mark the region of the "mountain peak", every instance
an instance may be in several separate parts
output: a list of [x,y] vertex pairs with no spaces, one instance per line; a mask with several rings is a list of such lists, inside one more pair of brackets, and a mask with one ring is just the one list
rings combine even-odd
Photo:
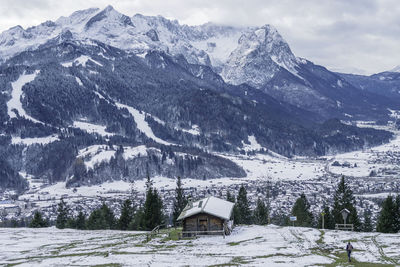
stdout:
[[115,11],[115,10],[112,5],[108,5],[103,11],[108,12]]
[[86,30],[90,29],[94,25],[98,23],[98,22],[105,21],[104,24],[111,24],[115,22],[122,25],[123,26],[134,26],[131,20],[128,16],[122,14],[117,11],[110,5],[108,5],[108,6],[94,16],[86,23],[85,28]]
[[397,66],[391,70],[389,71],[392,72],[399,72],[400,74],[400,65]]

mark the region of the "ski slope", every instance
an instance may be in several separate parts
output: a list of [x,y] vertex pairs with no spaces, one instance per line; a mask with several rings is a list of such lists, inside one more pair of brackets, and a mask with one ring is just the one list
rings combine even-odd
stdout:
[[14,229],[0,229],[0,265],[35,266],[92,266],[96,265],[109,266],[209,266],[213,265],[236,266],[342,266],[347,265],[345,248],[346,242],[350,240],[355,248],[352,255],[355,266],[364,266],[368,263],[395,266],[400,264],[399,234],[360,233],[328,230],[324,231],[308,228],[269,226],[240,226],[235,228],[233,234],[224,238],[220,236],[200,237],[196,239],[170,240],[165,230],[147,243],[145,232],[128,232],[106,230],[92,231],[81,231],[68,229],[60,230],[55,228],[33,229],[24,228]]
[[138,110],[134,108],[120,103],[116,103],[117,108],[126,108],[128,111],[133,117],[137,125],[137,128],[148,137],[152,139],[156,142],[160,144],[167,145],[175,145],[171,143],[163,140],[155,136],[151,128],[145,120],[145,113]]
[[39,121],[28,115],[25,111],[22,105],[21,98],[23,94],[23,93],[22,89],[24,85],[33,81],[39,73],[39,71],[35,71],[35,72],[31,74],[27,74],[24,72],[16,81],[11,83],[12,87],[11,98],[7,103],[7,111],[10,118],[14,118],[18,117],[14,110],[18,111],[17,112],[20,117],[25,117],[25,118],[37,123],[43,123]]

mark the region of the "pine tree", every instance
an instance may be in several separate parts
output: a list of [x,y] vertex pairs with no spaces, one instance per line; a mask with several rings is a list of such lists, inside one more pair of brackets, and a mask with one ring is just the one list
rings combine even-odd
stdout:
[[235,203],[235,196],[230,193],[230,191],[227,191],[226,200],[231,202]]
[[371,232],[373,231],[373,227],[371,219],[371,213],[368,209],[364,210],[364,221],[362,227],[362,231],[365,232]]
[[87,228],[91,230],[108,229],[114,229],[115,227],[115,219],[114,214],[110,209],[104,202],[101,207],[92,211],[87,221]]
[[153,184],[153,182],[150,177],[151,176],[147,175],[146,186],[146,190],[150,190],[148,189],[152,188]]
[[62,198],[58,206],[56,222],[56,227],[60,229],[62,229],[66,228],[68,219],[68,207],[64,200]]
[[395,230],[396,232],[400,232],[400,195],[397,195],[395,201],[395,208],[396,212],[395,213]]
[[101,209],[102,217],[103,215],[106,224],[106,228],[104,229],[114,229],[115,227],[115,218],[114,214],[110,208],[104,203],[103,204],[100,209]]
[[238,211],[237,217],[235,219],[236,223],[239,224],[251,224],[252,222],[252,216],[247,197],[247,191],[243,185],[242,185],[239,190],[238,196],[237,199],[237,203],[236,203]]
[[145,230],[144,215],[144,211],[143,207],[139,207],[136,211],[128,227],[129,230]]
[[342,176],[334,195],[334,204],[332,212],[334,219],[336,224],[343,224],[344,222],[341,212],[344,208],[350,211],[350,213],[346,221],[347,224],[353,224],[354,230],[359,231],[361,224],[355,206],[355,201],[352,190],[350,188],[347,184],[345,180],[344,176]]
[[[334,229],[335,227],[335,222],[332,214],[329,207],[325,205],[322,212],[324,213],[324,229]],[[318,228],[321,229],[322,229],[322,214],[320,214],[318,221]]]
[[29,225],[30,228],[39,228],[48,227],[48,223],[43,217],[40,211],[35,211],[34,216]]
[[376,230],[377,232],[388,233],[396,233],[397,221],[396,223],[397,218],[396,217],[397,210],[396,204],[391,195],[390,195],[383,201],[382,206],[380,213],[378,217]]
[[226,198],[228,199],[226,200],[236,204],[234,206],[233,208],[232,215],[234,223],[237,224],[237,219],[235,219],[240,217],[238,207],[236,203],[235,196],[233,195],[228,191],[227,194]]
[[130,184],[130,199],[133,210],[135,210],[137,207],[136,203],[137,199],[137,192],[135,188],[135,184],[134,181],[131,181]]
[[134,210],[130,199],[128,199],[124,201],[121,209],[121,215],[118,221],[118,229],[121,230],[127,230],[131,221],[133,220]]
[[185,207],[187,203],[187,198],[186,200],[184,193],[184,189],[182,188],[182,184],[181,179],[178,175],[175,192],[174,208],[173,211],[173,224],[176,225],[176,223],[177,219]]
[[256,209],[254,211],[254,220],[255,224],[261,225],[265,225],[268,224],[268,216],[269,212],[265,204],[261,199],[262,198],[258,198],[257,203]]
[[296,201],[292,209],[291,215],[292,213],[292,215],[297,217],[296,225],[306,227],[311,227],[313,223],[313,216],[311,212],[310,211],[310,205],[304,193],[301,194],[301,195]]
[[80,211],[76,219],[76,221],[75,225],[76,229],[81,230],[85,230],[86,228],[86,218],[85,214],[81,211]]
[[96,209],[92,211],[87,221],[87,227],[89,230],[93,230],[106,229],[106,224],[105,219],[102,215],[102,213],[100,209]]
[[152,182],[148,176],[147,183],[146,181],[147,188],[146,197],[144,205],[144,211],[143,218],[144,222],[143,224],[145,229],[147,230],[151,230],[157,226],[162,224],[163,222],[163,214],[162,210],[163,206],[161,198],[159,195],[157,190],[152,188]]

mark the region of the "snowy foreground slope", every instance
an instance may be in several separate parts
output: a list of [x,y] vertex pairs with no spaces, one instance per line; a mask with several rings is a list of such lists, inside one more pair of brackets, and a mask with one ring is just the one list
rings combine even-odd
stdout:
[[[218,236],[176,241],[168,240],[167,234],[162,233],[146,243],[146,232],[94,231],[60,230],[54,228],[40,229],[0,229],[0,265],[35,266],[91,266],[95,265],[120,266],[200,266],[223,265],[274,266],[346,266],[344,248],[347,241],[351,241],[355,247],[353,265],[358,266],[400,266],[400,234],[358,233],[352,233],[341,231],[321,231],[316,229],[291,227],[283,227],[271,226],[246,226],[237,227],[232,235],[225,238]],[[376,263],[373,265],[366,265],[366,263]]]

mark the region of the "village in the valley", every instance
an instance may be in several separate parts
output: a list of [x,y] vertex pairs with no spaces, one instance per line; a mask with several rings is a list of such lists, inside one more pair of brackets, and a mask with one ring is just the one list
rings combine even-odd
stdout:
[[[355,196],[359,214],[363,214],[365,209],[371,212],[372,217],[375,221],[381,206],[381,202],[390,194],[395,196],[400,187],[400,137],[396,136],[390,143],[376,147],[348,153],[318,158],[309,158],[301,157],[289,159],[280,156],[274,153],[264,154],[250,153],[238,156],[226,155],[232,160],[247,171],[247,178],[225,178],[208,180],[182,179],[186,197],[194,201],[207,196],[214,196],[225,199],[228,192],[233,195],[237,194],[241,185],[246,187],[250,205],[254,208],[259,197],[270,204],[270,217],[279,216],[290,216],[290,212],[295,201],[303,192],[306,196],[314,214],[319,214],[323,206],[331,204],[333,200],[333,195],[341,176],[345,176]],[[34,210],[39,209],[51,220],[55,220],[58,202],[63,198],[71,207],[72,211],[76,214],[80,211],[88,213],[105,202],[118,214],[123,200],[129,198],[134,192],[137,205],[143,204],[145,193],[145,179],[132,182],[126,181],[117,181],[96,185],[65,189],[65,183],[59,183],[51,185],[45,184],[41,180],[26,176],[30,183],[30,189],[22,195],[15,197],[12,192],[5,192],[0,203],[0,219],[5,220],[19,219],[31,216]],[[170,215],[175,194],[176,179],[170,179],[162,177],[151,177],[155,185],[162,197],[165,213]],[[397,132],[391,125],[388,129]]]

